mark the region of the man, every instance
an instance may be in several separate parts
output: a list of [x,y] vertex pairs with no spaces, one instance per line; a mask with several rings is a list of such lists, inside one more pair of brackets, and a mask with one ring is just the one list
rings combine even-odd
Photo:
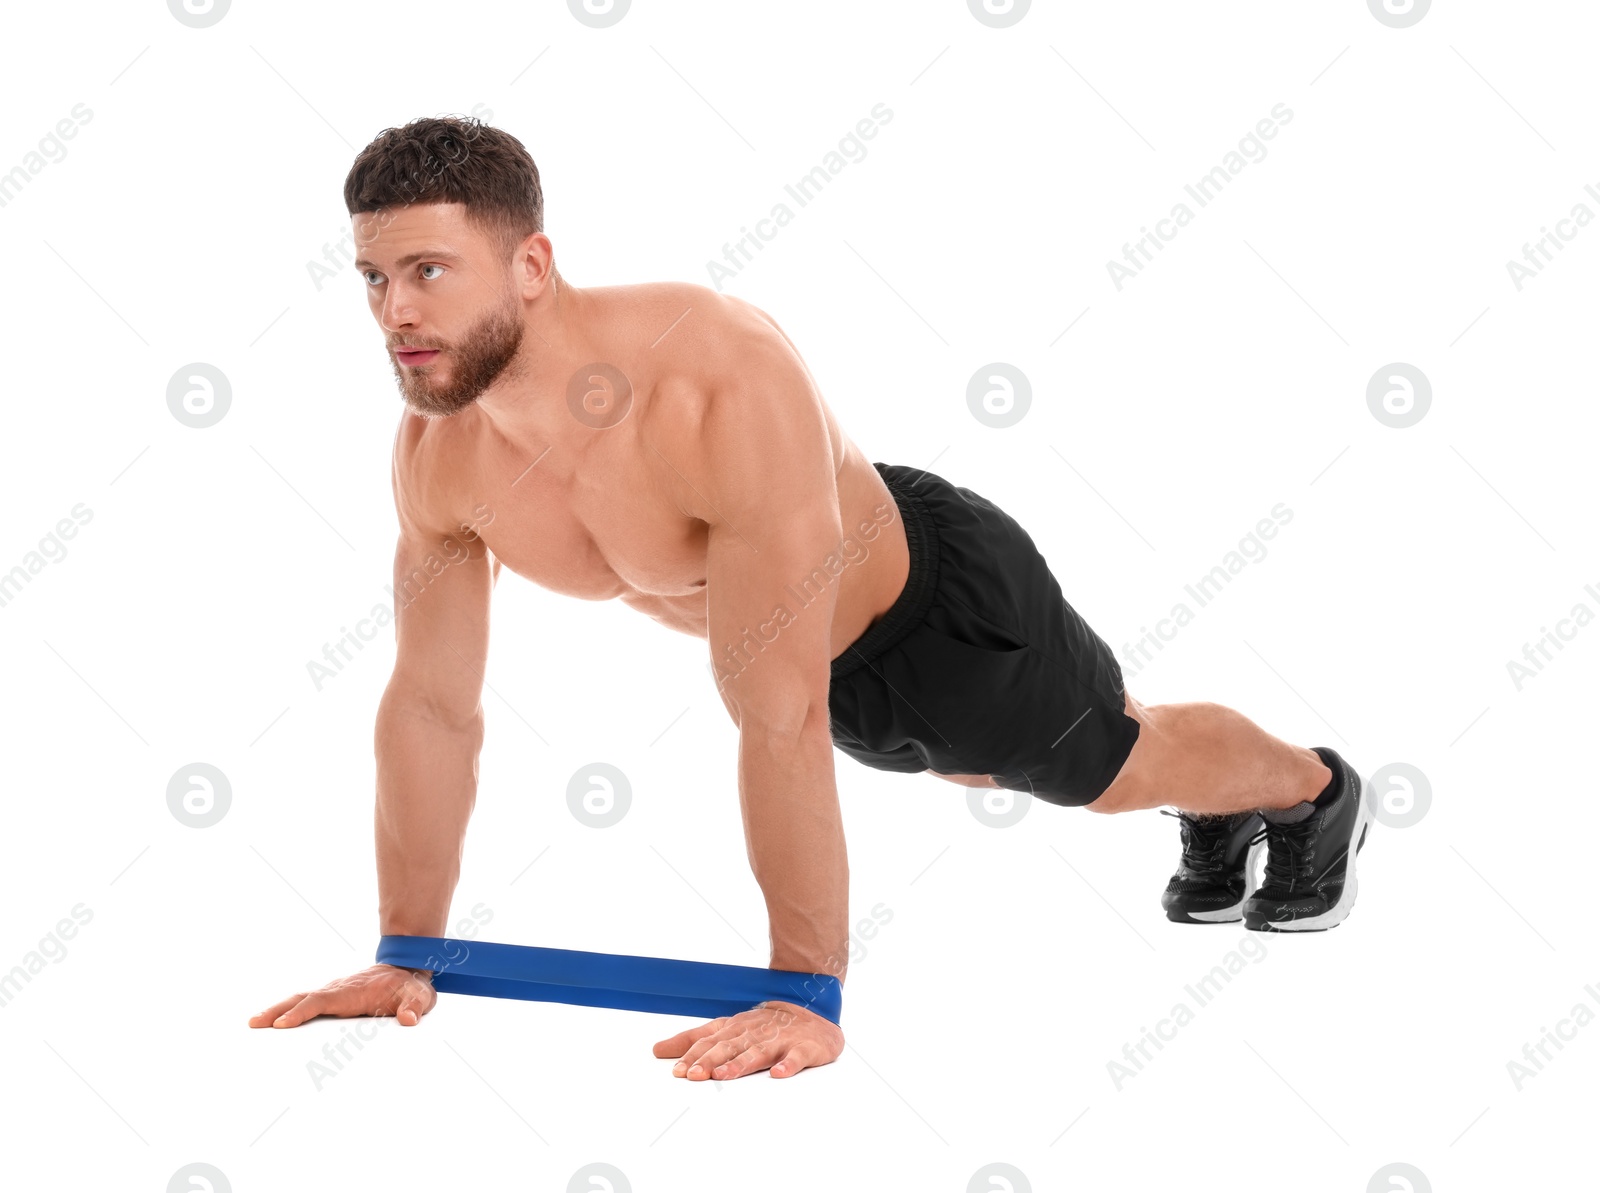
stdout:
[[[770,913],[771,968],[844,976],[848,944],[846,851],[833,772],[834,746],[872,767],[1024,792],[1051,803],[1113,813],[1172,804],[1182,809],[1184,858],[1162,901],[1172,919],[1278,931],[1329,928],[1346,916],[1355,892],[1353,862],[1369,817],[1358,776],[1333,750],[1293,747],[1213,703],[1144,706],[1127,694],[1111,651],[1073,611],[1026,531],[987,499],[925,470],[868,461],[840,429],[793,344],[765,311],[697,285],[573,288],[555,269],[536,166],[517,139],[471,120],[425,119],[382,133],[357,158],[344,185],[371,309],[384,333],[406,408],[395,441],[396,591],[422,590],[397,612],[397,661],[378,713],[376,830],[382,935],[442,936],[475,793],[491,591],[503,565],[539,585],[583,599],[620,601],[671,628],[707,639],[722,700],[739,730],[737,778],[750,861]],[[791,1074],[836,1060],[844,1044],[839,1026],[795,1003],[768,1002],[656,1043],[688,1079]],[[378,965],[315,992],[296,994],[250,1020],[251,1026],[294,1026],[318,1015],[393,1015],[410,1027],[435,1004],[429,972]],[[1265,886],[1246,898],[1245,846],[1261,834],[1268,850]]]

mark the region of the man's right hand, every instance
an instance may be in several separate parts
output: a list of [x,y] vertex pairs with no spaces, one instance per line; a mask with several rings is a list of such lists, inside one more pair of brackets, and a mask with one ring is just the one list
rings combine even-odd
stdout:
[[437,998],[429,970],[414,970],[378,963],[357,974],[331,982],[319,990],[292,995],[249,1019],[250,1027],[294,1027],[320,1015],[331,1015],[336,1017],[395,1016],[402,1026],[415,1026],[435,1004]]

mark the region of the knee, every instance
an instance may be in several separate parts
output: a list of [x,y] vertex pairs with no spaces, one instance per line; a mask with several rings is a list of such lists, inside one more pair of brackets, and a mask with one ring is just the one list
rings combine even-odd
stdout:
[[1166,745],[1164,729],[1150,710],[1129,698],[1125,710],[1127,715],[1139,723],[1139,734],[1127,758],[1113,780],[1101,794],[1083,806],[1091,812],[1110,814],[1156,807],[1170,801],[1170,793],[1165,790],[1161,781],[1161,757]]
[[1114,781],[1097,797],[1083,806],[1088,811],[1101,814],[1112,814],[1146,808],[1152,806],[1148,801],[1148,792],[1139,778],[1129,774],[1127,764]]

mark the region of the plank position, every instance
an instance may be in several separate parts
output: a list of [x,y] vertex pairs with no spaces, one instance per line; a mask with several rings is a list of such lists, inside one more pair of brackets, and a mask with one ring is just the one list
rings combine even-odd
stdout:
[[[1359,777],[1332,749],[1292,746],[1215,703],[1143,705],[1126,692],[1113,653],[1073,610],[1027,532],[992,502],[925,469],[868,461],[841,429],[794,344],[766,311],[699,285],[670,283],[575,288],[556,269],[536,165],[516,138],[470,119],[423,119],[382,133],[356,157],[344,187],[371,311],[382,331],[405,407],[395,439],[392,484],[399,527],[394,590],[417,595],[396,609],[397,659],[376,718],[376,842],[382,935],[443,936],[475,795],[491,593],[502,566],[545,588],[589,601],[617,599],[672,629],[707,640],[721,698],[738,731],[736,773],[749,858],[770,915],[771,968],[844,976],[848,952],[847,859],[834,776],[834,748],[871,767],[1029,793],[1038,800],[1100,812],[1180,808],[1182,859],[1161,900],[1169,918],[1184,923],[1238,922],[1260,931],[1318,930],[1340,922],[1354,897],[1353,862],[1368,820]],[[783,1077],[836,1060],[845,1042],[839,1026],[795,1003],[767,1002],[655,1043],[678,1077],[726,1079],[764,1070]],[[319,1015],[393,1015],[410,1027],[436,1003],[429,971],[377,965],[254,1015],[250,1026],[293,1027]],[[1245,847],[1265,840],[1266,883],[1254,891]]]

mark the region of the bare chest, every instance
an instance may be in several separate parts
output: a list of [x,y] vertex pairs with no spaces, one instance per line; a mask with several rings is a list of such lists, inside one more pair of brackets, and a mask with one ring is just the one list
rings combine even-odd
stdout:
[[698,604],[703,618],[706,571],[707,525],[683,513],[644,462],[596,455],[573,472],[537,464],[518,473],[506,467],[510,460],[488,462],[487,473],[518,477],[502,488],[500,502],[488,502],[493,516],[477,528],[496,558],[518,575],[551,591],[586,600],[619,599],[654,613],[662,604]]

